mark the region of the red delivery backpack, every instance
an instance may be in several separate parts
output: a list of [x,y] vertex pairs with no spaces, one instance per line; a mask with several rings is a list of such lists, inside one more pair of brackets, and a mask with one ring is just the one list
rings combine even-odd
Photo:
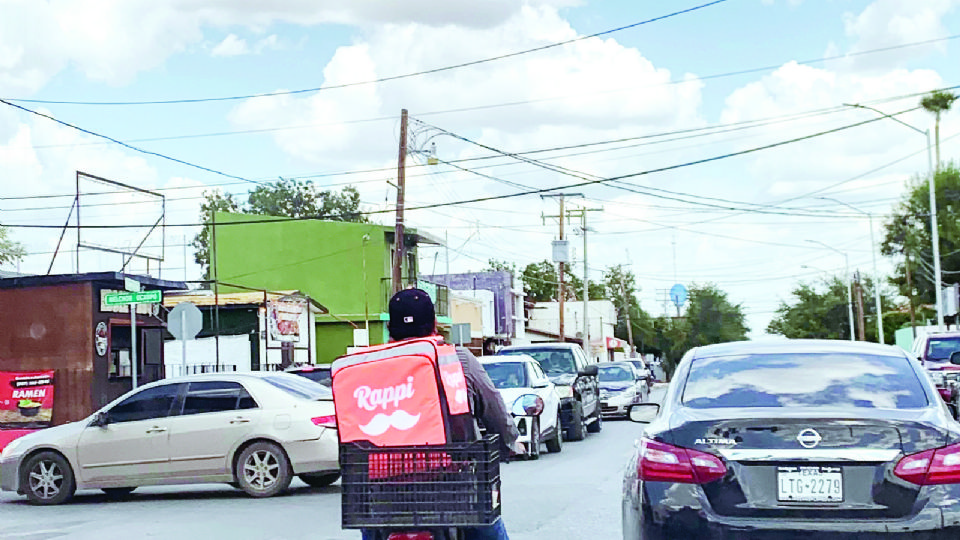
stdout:
[[443,343],[439,335],[373,346],[339,358],[332,363],[332,387],[341,444],[364,441],[379,447],[435,445],[473,440],[475,436],[464,373],[454,346]]

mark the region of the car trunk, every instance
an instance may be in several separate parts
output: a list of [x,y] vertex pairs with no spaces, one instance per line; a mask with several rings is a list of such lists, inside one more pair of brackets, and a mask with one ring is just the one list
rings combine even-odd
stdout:
[[741,410],[732,419],[728,408],[722,420],[708,418],[720,411],[692,411],[680,428],[669,431],[672,444],[722,456],[728,471],[723,479],[703,485],[703,490],[713,509],[720,515],[741,517],[799,519],[878,519],[903,517],[911,512],[920,487],[893,476],[894,467],[902,456],[943,445],[944,433],[909,414],[896,419],[883,418],[870,410],[871,418],[850,419],[839,414],[825,415],[816,409],[792,410],[789,417],[767,418]]

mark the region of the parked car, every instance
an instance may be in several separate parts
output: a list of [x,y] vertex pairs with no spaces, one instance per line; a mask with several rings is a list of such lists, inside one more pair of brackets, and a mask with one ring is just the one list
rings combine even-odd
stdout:
[[623,484],[622,521],[624,539],[703,538],[895,538],[960,538],[960,424],[954,421],[918,362],[898,347],[859,342],[813,340],[728,343],[691,349],[680,362],[661,406],[649,402],[631,407],[631,420],[649,422],[626,471]]
[[327,387],[332,388],[332,380],[331,365],[302,364],[288,367],[285,372],[301,376]]
[[536,360],[527,355],[512,355],[506,358],[488,357],[482,359],[482,365],[500,393],[508,410],[513,416],[520,434],[519,441],[525,443],[528,458],[535,459],[539,457],[541,443],[546,443],[547,450],[554,453],[562,450],[562,438],[560,400],[554,385],[543,372]]
[[646,364],[643,360],[636,358],[624,360],[631,364],[632,364],[638,373],[638,375],[644,379],[649,390],[653,386],[654,380],[654,375],[652,370]]
[[617,362],[602,363],[598,365],[598,379],[600,387],[601,412],[604,417],[627,417],[630,405],[647,401],[649,390],[647,384],[647,374],[638,372],[632,363],[627,361]]
[[960,350],[960,332],[943,332],[941,333],[931,333],[918,336],[913,345],[913,352],[926,370],[937,387],[939,394],[947,404],[956,419],[960,413],[960,365],[952,364],[950,360],[951,354]]
[[541,344],[508,346],[497,352],[497,356],[528,355],[534,358],[554,385],[561,400],[561,423],[565,439],[575,441],[585,439],[586,432],[595,433],[602,430],[597,364],[590,362],[579,345],[568,343],[539,343]]
[[33,432],[9,443],[0,456],[0,483],[3,490],[19,492],[36,504],[58,504],[69,500],[77,489],[100,489],[110,495],[126,495],[139,486],[227,482],[255,497],[268,497],[286,490],[294,475],[312,486],[325,486],[339,479],[338,440],[332,394],[328,388],[292,374],[271,372],[247,373],[208,374],[161,380],[131,391],[84,420]]

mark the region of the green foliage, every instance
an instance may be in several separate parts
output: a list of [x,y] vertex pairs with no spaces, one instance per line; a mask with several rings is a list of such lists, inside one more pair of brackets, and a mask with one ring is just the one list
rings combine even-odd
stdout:
[[606,298],[612,301],[617,311],[617,322],[614,332],[615,337],[625,340],[631,338],[627,326],[627,316],[629,312],[630,325],[634,345],[640,353],[659,352],[655,339],[654,325],[651,316],[641,308],[637,296],[636,278],[633,273],[620,264],[609,268],[605,271],[602,282],[607,294]]
[[[895,276],[889,281],[897,286],[901,295],[906,296],[913,292],[916,304],[933,304],[935,300],[933,282],[933,273],[928,176],[912,178],[909,188],[895,209],[889,221],[884,224],[885,233],[881,248],[884,255],[896,257],[898,261]],[[956,282],[960,276],[960,170],[955,163],[949,163],[935,174],[935,190],[943,283],[948,285]],[[906,270],[910,266],[913,291],[907,287]]]
[[663,352],[664,370],[671,375],[678,362],[689,349],[700,346],[746,339],[749,329],[745,323],[745,316],[742,306],[729,301],[727,294],[712,284],[690,286],[689,297],[684,316],[679,318],[660,317],[654,323],[657,344]]
[[549,261],[545,260],[538,263],[531,263],[525,266],[521,275],[525,285],[526,290],[534,302],[548,302],[558,300],[557,289],[557,271],[554,265]]
[[[840,277],[835,276],[818,283],[811,284],[801,283],[791,292],[794,301],[790,303],[782,301],[777,311],[777,315],[769,324],[766,330],[768,334],[777,334],[793,339],[831,339],[850,340],[850,333],[847,285]],[[865,337],[867,341],[877,342],[876,308],[873,279],[863,277],[860,284],[863,296]],[[898,317],[887,317],[896,308],[890,300],[890,293],[881,289],[881,307],[884,313],[884,343],[894,343],[894,332],[901,327]],[[856,297],[853,297],[854,323],[854,335],[857,336],[859,330],[856,312]]]
[[[230,194],[216,190],[204,193],[204,201],[201,206],[201,222],[206,225],[212,222],[214,212],[229,213],[248,213],[262,215],[297,218],[313,218],[339,221],[368,222],[367,218],[359,212],[360,195],[354,186],[346,186],[339,192],[328,190],[318,190],[312,182],[293,179],[281,179],[275,183],[258,186],[248,192],[247,205],[242,205]],[[204,268],[204,279],[210,279],[209,264],[210,227],[203,227],[193,240],[195,261]]]
[[920,103],[921,107],[927,111],[937,115],[950,109],[957,98],[953,93],[938,90],[930,93],[922,98]]
[[513,275],[517,275],[517,268],[516,264],[507,261],[503,261],[495,259],[489,259],[487,267],[482,271],[493,271],[497,272],[501,271],[505,271],[509,272]]
[[0,225],[0,265],[17,262],[23,258],[26,254],[24,246],[20,243],[12,240],[9,236],[8,229]]

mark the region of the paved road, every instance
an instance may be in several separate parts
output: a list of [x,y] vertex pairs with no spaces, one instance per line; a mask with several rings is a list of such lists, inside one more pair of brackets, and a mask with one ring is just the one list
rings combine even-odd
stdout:
[[[295,480],[289,495],[256,501],[224,485],[140,488],[126,501],[110,501],[97,491],[79,492],[73,502],[59,507],[32,507],[24,499],[7,493],[0,494],[0,540],[20,540],[146,538],[164,540],[219,539],[242,540],[324,540],[359,539],[359,532],[341,530],[339,526],[339,483],[324,489],[312,489]],[[620,484],[622,472],[641,427],[627,421],[607,421],[601,433],[589,435],[585,441],[565,444],[561,454],[544,454],[539,461],[509,463],[502,468],[504,517],[511,540],[578,540],[584,538],[615,539],[620,537]],[[653,399],[659,399],[663,386],[654,389]]]

